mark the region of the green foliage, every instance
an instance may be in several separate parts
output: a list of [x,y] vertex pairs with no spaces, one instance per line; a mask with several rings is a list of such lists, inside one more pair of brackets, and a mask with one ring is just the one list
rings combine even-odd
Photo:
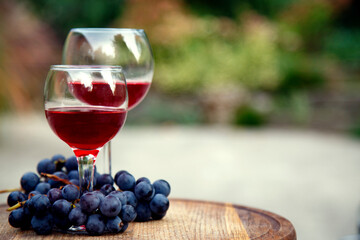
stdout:
[[334,25],[338,28],[339,27],[346,28],[359,29],[360,25],[359,11],[360,7],[360,1],[356,0],[351,0],[353,1],[346,2],[348,3],[347,7],[338,13],[335,17]]
[[290,118],[291,122],[297,124],[303,125],[308,123],[311,112],[311,108],[308,96],[305,91],[295,91],[287,95],[279,95],[275,97],[275,107],[274,111],[275,115],[278,114],[280,118]]
[[318,88],[322,87],[325,83],[325,79],[319,67],[320,64],[316,60],[310,60],[307,55],[301,54],[291,54],[283,53],[280,58],[282,60],[281,63],[282,80],[275,92],[277,94],[286,94],[287,96],[293,92],[304,91],[311,89]]
[[347,67],[351,68],[356,69],[360,68],[360,30],[344,29],[334,29],[328,36],[324,41],[325,43],[323,48],[326,53],[334,56],[340,60]]
[[220,1],[216,0],[186,0],[192,10],[201,15],[226,16],[224,17],[237,18],[242,11],[252,10],[263,15],[273,17],[294,2],[296,0],[274,0],[270,1],[266,0],[241,0],[243,1],[235,0],[224,0]]
[[185,0],[190,7],[192,9],[198,14],[202,15],[206,15],[223,16],[234,18],[237,16],[238,2],[240,1],[236,0],[224,0],[220,1],[216,0]]
[[205,29],[211,32],[204,33],[200,32],[186,40],[176,45],[166,46],[155,46],[154,48],[156,65],[155,78],[160,80],[156,83],[164,92],[171,93],[199,93],[205,89],[228,84],[233,84],[251,89],[274,89],[279,85],[280,81],[278,59],[278,50],[277,45],[273,38],[271,31],[265,27],[256,28],[248,34],[243,35],[239,34],[230,39],[223,36],[213,28],[210,28],[214,25],[212,20],[204,20],[206,25],[210,27]]
[[349,133],[353,136],[360,139],[360,121],[358,121],[352,125],[349,130]]
[[238,1],[236,2],[241,2],[240,9],[247,10],[251,10],[255,11],[260,14],[266,16],[273,18],[283,11],[296,1],[297,0],[274,0],[270,1],[266,0],[241,0],[243,1]]
[[331,23],[332,11],[331,7],[325,4],[319,3],[314,2],[305,6],[307,7],[305,16],[300,19],[294,23],[297,31],[305,38],[309,38],[309,40],[322,34],[327,30]]
[[61,37],[65,37],[71,28],[80,27],[105,27],[113,21],[117,17],[118,17],[124,7],[124,0],[108,0],[104,1],[96,0],[18,0],[28,4],[33,11],[45,21],[50,24]]
[[234,124],[240,126],[252,127],[256,127],[264,125],[266,123],[266,119],[264,115],[255,109],[250,106],[245,105],[238,108],[235,114]]

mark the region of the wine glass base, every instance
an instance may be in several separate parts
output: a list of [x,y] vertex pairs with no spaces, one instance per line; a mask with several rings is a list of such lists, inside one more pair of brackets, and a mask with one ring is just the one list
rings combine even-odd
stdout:
[[85,225],[81,225],[83,226],[72,226],[66,231],[67,233],[76,234],[87,234],[86,230]]
[[[81,225],[83,226],[72,226],[68,229],[66,230],[62,230],[56,227],[54,227],[53,231],[67,234],[78,235],[85,235],[90,236],[88,232],[86,230],[85,225]],[[115,234],[105,230],[103,234]]]

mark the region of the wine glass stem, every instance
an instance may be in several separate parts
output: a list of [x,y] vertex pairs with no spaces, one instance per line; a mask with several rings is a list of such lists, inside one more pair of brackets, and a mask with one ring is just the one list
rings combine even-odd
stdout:
[[82,195],[85,191],[93,191],[94,169],[95,165],[96,157],[91,154],[83,156],[81,156],[77,157],[78,164],[79,178],[80,191]]
[[111,151],[111,141],[109,141],[109,142],[105,144],[103,148],[104,152],[103,159],[104,173],[109,173],[107,174],[112,175],[111,162],[112,162]]

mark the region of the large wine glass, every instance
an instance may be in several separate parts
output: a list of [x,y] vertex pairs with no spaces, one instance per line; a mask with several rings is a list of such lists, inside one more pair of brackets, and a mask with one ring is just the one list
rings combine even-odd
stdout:
[[[63,52],[63,64],[82,65],[118,65],[122,67],[126,78],[128,90],[129,102],[128,109],[130,110],[137,106],[145,97],[150,87],[154,71],[154,63],[152,51],[147,37],[143,29],[112,28],[75,28],[70,31],[65,42]],[[111,147],[109,142],[104,148],[104,170],[111,175]]]
[[57,136],[71,147],[78,160],[79,180],[80,189],[81,193],[93,190],[93,182],[95,162],[100,149],[117,134],[125,122],[127,113],[128,101],[126,81],[123,73],[121,67],[115,66],[97,66],[55,65],[51,67],[46,79],[44,92],[45,114],[48,122],[51,128]]

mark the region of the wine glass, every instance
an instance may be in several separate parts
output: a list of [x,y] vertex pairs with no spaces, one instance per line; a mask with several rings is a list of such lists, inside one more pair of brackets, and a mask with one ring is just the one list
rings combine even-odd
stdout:
[[128,99],[126,81],[121,67],[117,66],[92,66],[70,65],[53,65],[50,69],[46,79],[44,91],[45,113],[48,122],[51,128],[58,137],[70,146],[78,160],[80,193],[93,190],[93,181],[96,158],[101,148],[117,134],[124,124],[127,116]]
[[[101,65],[105,64],[114,65],[118,65],[122,67],[126,78],[129,98],[128,111],[137,106],[145,97],[150,87],[154,71],[154,63],[152,51],[147,37],[143,29],[112,28],[75,28],[70,31],[65,42],[63,52],[63,64],[82,65]],[[104,148],[104,168],[111,176],[111,148],[109,142]]]

